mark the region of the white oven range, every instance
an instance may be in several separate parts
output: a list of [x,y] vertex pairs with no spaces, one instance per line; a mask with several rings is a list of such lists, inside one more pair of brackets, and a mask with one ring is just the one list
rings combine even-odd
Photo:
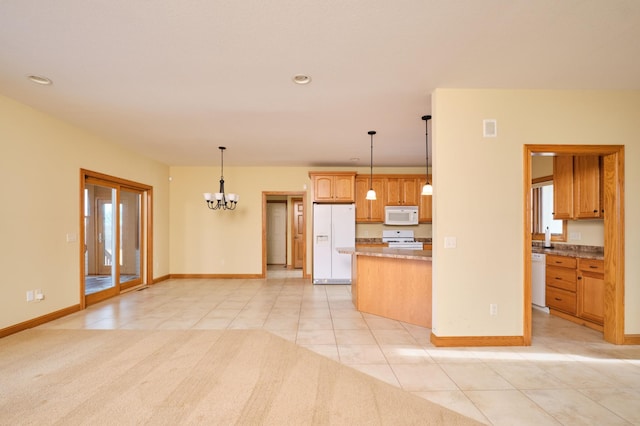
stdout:
[[415,241],[414,234],[413,230],[383,230],[382,241],[384,243],[388,243],[388,248],[403,249],[423,250],[423,243]]

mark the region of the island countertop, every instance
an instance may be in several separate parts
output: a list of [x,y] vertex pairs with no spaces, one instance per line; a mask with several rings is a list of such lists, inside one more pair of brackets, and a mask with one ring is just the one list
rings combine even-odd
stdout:
[[407,259],[425,261],[432,261],[432,250],[426,250],[398,249],[382,247],[362,247],[360,248],[337,248],[337,252],[345,254],[354,254],[360,256],[385,257],[399,259]]

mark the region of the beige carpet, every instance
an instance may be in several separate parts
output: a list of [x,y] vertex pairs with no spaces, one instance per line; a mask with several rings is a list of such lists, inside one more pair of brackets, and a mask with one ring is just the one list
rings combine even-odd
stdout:
[[427,424],[471,425],[477,422],[328,359],[267,332],[259,330],[197,330],[175,331],[75,330],[34,329],[0,339],[0,425],[45,424],[119,424],[307,425],[380,425]]

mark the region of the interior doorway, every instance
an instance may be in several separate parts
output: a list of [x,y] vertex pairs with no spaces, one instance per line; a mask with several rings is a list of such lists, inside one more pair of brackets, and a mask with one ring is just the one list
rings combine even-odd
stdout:
[[[263,249],[262,262],[262,278],[267,277],[267,273],[289,278],[302,278],[306,276],[306,192],[266,191],[263,194],[262,245]],[[279,269],[283,273],[276,273]]]
[[624,146],[616,145],[524,145],[524,309],[524,344],[531,345],[532,319],[531,266],[532,238],[531,234],[533,213],[532,201],[530,196],[532,185],[531,158],[533,154],[560,155],[595,155],[603,157],[602,196],[604,213],[604,287],[604,340],[611,343],[625,344],[624,325],[624,183]]
[[83,241],[81,257],[81,299],[84,307],[117,295],[125,290],[142,285],[150,274],[150,244],[145,244],[144,236],[151,236],[150,207],[151,187],[141,184],[81,169],[81,204],[82,208],[81,223],[81,241]]

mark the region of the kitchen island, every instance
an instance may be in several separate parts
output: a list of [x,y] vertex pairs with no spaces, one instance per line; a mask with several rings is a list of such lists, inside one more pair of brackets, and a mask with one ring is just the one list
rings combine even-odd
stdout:
[[339,252],[352,254],[352,300],[357,310],[368,313],[424,327],[431,328],[432,324],[432,252],[425,250],[415,250],[369,247],[364,247],[353,249],[338,249]]

